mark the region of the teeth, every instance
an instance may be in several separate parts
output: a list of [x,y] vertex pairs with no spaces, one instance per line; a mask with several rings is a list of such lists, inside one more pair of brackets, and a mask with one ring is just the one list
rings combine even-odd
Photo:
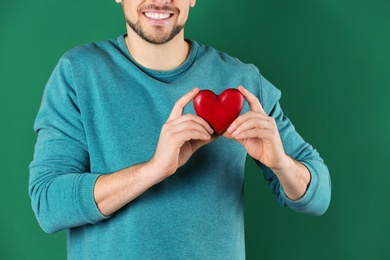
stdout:
[[170,15],[169,13],[158,13],[146,12],[145,15],[149,18],[159,20],[164,19],[166,19],[171,16]]

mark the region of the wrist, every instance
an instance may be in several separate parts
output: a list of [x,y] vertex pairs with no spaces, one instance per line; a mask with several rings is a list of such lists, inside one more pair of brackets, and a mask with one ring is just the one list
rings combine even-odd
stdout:
[[162,181],[173,174],[175,172],[171,172],[164,169],[158,161],[152,158],[150,161],[143,163],[139,170],[140,171],[149,176],[155,183],[156,184]]
[[308,187],[310,183],[311,177],[309,170],[301,163],[288,156],[287,155],[288,159],[284,165],[280,169],[273,170],[280,182],[287,197],[292,200],[296,200],[301,198],[305,194]]
[[285,154],[284,155],[282,158],[279,162],[277,166],[273,167],[271,167],[271,169],[278,177],[286,174],[292,170],[296,165],[295,166],[295,161],[289,156]]

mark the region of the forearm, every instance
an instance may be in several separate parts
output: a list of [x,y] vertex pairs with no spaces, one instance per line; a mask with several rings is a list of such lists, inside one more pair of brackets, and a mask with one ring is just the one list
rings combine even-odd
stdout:
[[304,165],[290,157],[286,155],[286,162],[283,168],[273,170],[275,174],[280,182],[287,197],[292,200],[297,200],[301,198],[306,192],[311,180],[311,175],[308,169]]
[[161,181],[165,178],[165,175],[161,174],[155,166],[152,163],[148,162],[126,168],[117,172],[105,175],[101,175],[96,181],[94,189],[94,196],[97,206],[102,214],[106,216],[110,215],[118,210],[136,198],[148,189]]
[[45,232],[52,233],[63,229],[96,223],[104,219],[137,197],[143,192],[152,186],[161,181],[166,177],[162,173],[158,167],[152,167],[150,163],[139,164],[111,174],[97,176],[99,175],[88,173],[75,173],[59,171],[55,172],[53,167],[33,163],[31,169],[29,191],[32,201],[32,206],[39,222],[42,228]]

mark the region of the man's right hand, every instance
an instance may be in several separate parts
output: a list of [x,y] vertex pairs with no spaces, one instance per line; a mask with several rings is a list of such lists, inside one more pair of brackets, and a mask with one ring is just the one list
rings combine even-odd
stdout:
[[114,173],[102,175],[97,179],[94,188],[94,195],[95,201],[100,211],[104,215],[111,215],[150,188],[176,172],[177,168],[185,164],[195,151],[204,145],[211,142],[217,138],[217,135],[213,135],[213,130],[205,120],[195,115],[191,114],[182,115],[184,108],[199,92],[199,88],[195,89],[187,93],[176,102],[167,121],[162,127],[159,139],[154,155],[150,161],[129,167]]
[[176,172],[177,168],[185,164],[195,151],[204,145],[210,143],[218,137],[213,135],[213,130],[205,120],[198,116],[193,114],[189,114],[183,115],[184,107],[199,93],[199,89],[195,88],[180,98],[175,104],[168,119],[162,128],[155,153],[149,163],[155,166],[154,168],[158,169],[164,179]]

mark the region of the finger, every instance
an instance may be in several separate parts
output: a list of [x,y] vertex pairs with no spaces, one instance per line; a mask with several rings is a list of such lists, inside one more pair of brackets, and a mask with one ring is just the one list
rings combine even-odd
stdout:
[[178,100],[176,102],[174,106],[168,119],[169,120],[171,120],[177,118],[182,115],[184,108],[199,92],[200,91],[199,88],[196,88],[187,93]]
[[181,132],[177,133],[179,139],[180,138],[184,142],[194,140],[201,140],[206,141],[211,139],[212,137],[213,136],[207,133],[208,132],[193,130],[195,129],[190,129],[192,130],[185,130]]
[[184,127],[182,128],[176,128],[173,130],[164,134],[164,135],[174,147],[181,147],[185,142],[193,140],[209,140],[213,137],[208,132],[203,129],[202,129]]
[[201,147],[215,140],[220,136],[216,135],[212,135],[210,139],[206,140],[202,140],[198,139],[198,140],[192,142],[192,146],[194,150],[195,151]]
[[252,111],[250,111],[240,116],[234,120],[227,130],[227,132],[232,133],[238,130],[236,129],[241,126],[244,122],[253,119],[251,118],[256,118],[261,119],[265,121],[269,121],[270,119],[271,118],[267,115],[262,113],[256,113]]
[[267,131],[265,130],[260,129],[252,128],[254,129],[247,130],[238,134],[232,135],[233,138],[237,140],[252,138],[261,138],[258,136],[262,136],[260,137],[264,138],[264,133]]
[[254,129],[258,129],[264,131],[268,131],[274,129],[274,126],[269,118],[261,117],[257,117],[255,118],[251,118],[241,123],[237,128],[237,129],[232,132],[232,136],[235,137],[239,136],[242,133],[246,131]]
[[247,101],[251,110],[255,112],[258,112],[266,114],[258,98],[245,88],[241,85],[237,87],[239,88],[238,89]]
[[181,116],[172,121],[172,124],[175,125],[181,124],[188,121],[192,121],[192,122],[197,124],[204,128],[205,130],[211,134],[213,134],[214,130],[211,127],[204,119],[198,116],[191,114],[187,114],[182,116]]
[[176,120],[172,121],[169,125],[169,127],[173,133],[178,133],[186,131],[196,131],[205,133],[206,135],[210,135],[214,132],[213,131],[210,126],[201,124],[197,121],[188,119],[190,120]]

